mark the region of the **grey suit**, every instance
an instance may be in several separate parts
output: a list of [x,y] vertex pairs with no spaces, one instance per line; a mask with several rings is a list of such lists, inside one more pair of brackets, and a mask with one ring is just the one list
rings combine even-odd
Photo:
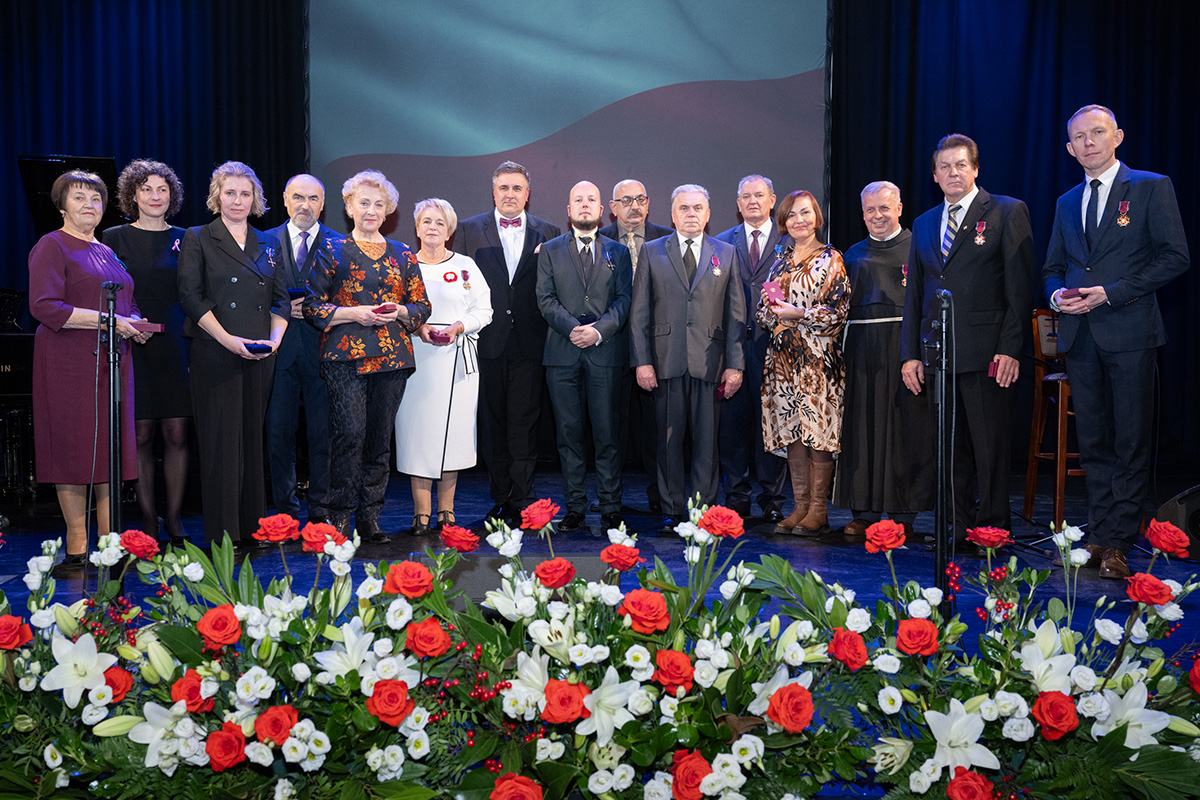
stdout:
[[658,433],[658,482],[665,514],[679,518],[685,509],[683,447],[685,429],[692,428],[692,485],[705,503],[715,502],[718,484],[717,453],[718,417],[715,392],[725,369],[743,370],[746,309],[743,289],[738,276],[739,262],[734,246],[707,236],[698,237],[701,243],[695,278],[688,283],[678,236],[674,234],[646,244],[635,275],[630,327],[631,363],[634,367],[653,366],[658,385],[654,392]]
[[[543,357],[554,416],[568,512],[586,513],[587,507],[583,420],[590,416],[597,475],[597,489],[602,513],[619,512],[621,505],[621,464],[618,397],[622,372],[628,363],[628,346],[625,332],[631,299],[632,267],[628,248],[602,235],[591,245],[594,258],[583,260],[573,231],[545,242],[539,253],[536,295],[539,308],[549,326]],[[582,349],[568,341],[573,328],[591,321],[601,337],[600,344]]]

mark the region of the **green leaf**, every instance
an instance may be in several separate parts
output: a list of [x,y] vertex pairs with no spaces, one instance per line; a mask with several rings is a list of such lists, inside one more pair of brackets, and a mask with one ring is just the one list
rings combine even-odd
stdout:
[[1047,616],[1057,624],[1061,622],[1066,616],[1066,606],[1059,597],[1051,597],[1047,605]]
[[255,575],[250,559],[245,559],[239,571],[238,580],[238,586],[242,602],[255,605],[261,604],[264,593],[260,584]]
[[345,781],[342,785],[342,790],[339,796],[340,800],[368,800],[368,796],[363,784],[359,781],[352,781]]
[[399,781],[390,781],[374,785],[371,790],[375,796],[387,800],[427,800],[437,795],[435,791],[412,783]]
[[[236,592],[236,584],[233,577],[234,553],[233,544],[226,532],[223,541],[212,545],[213,563],[215,573],[220,586],[232,595]],[[234,601],[238,601],[239,597],[233,596]]]
[[377,718],[366,711],[365,707],[356,705],[351,712],[351,718],[354,725],[363,731],[368,731],[375,730],[378,726],[379,722]]
[[496,776],[483,769],[469,771],[460,784],[452,791],[450,796],[455,800],[488,800],[490,794],[494,788]]
[[197,666],[204,660],[202,653],[203,643],[200,636],[195,629],[187,627],[170,625],[164,625],[155,627],[155,632],[160,640],[168,650],[186,666]]

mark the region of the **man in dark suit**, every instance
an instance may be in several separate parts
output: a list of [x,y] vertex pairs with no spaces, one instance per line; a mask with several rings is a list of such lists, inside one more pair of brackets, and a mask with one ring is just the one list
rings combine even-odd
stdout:
[[[660,514],[662,509],[657,483],[657,436],[653,396],[636,385],[631,368],[625,370],[619,403],[623,407],[628,406],[628,413],[620,418],[622,452],[632,455],[632,461],[639,464],[648,477],[647,500],[651,514]],[[637,259],[644,244],[672,233],[673,229],[656,225],[648,220],[649,200],[644,184],[636,180],[625,179],[614,186],[609,207],[616,219],[614,223],[600,230],[600,234],[626,245],[630,251],[634,275],[637,268]]]
[[527,169],[509,160],[498,166],[492,178],[495,209],[461,221],[454,240],[454,250],[472,257],[490,288],[494,320],[479,333],[478,350],[480,358],[479,450],[489,472],[490,492],[495,504],[487,516],[519,521],[521,509],[533,501],[533,479],[537,455],[537,431],[545,378],[542,364],[547,325],[536,303],[537,252],[542,243],[561,234],[557,226],[526,213],[530,185]]
[[946,409],[946,420],[957,418],[953,435],[947,437],[946,450],[953,448],[954,539],[961,544],[969,527],[990,526],[1011,530],[1009,495],[1010,448],[1008,427],[1013,384],[1018,376],[1018,360],[1031,311],[1030,288],[1034,265],[1033,244],[1028,209],[1022,201],[986,192],[975,184],[979,169],[978,147],[969,137],[953,133],[940,141],[932,157],[933,178],[945,194],[945,201],[918,218],[913,226],[901,335],[902,380],[915,395],[923,391],[925,365],[933,366],[933,353],[924,349],[940,311],[939,290],[947,290],[953,298],[945,344],[955,407]]
[[763,451],[761,387],[763,376],[763,365],[770,336],[754,319],[763,284],[776,257],[775,248],[782,238],[772,219],[775,198],[772,181],[756,173],[739,181],[737,204],[743,223],[717,235],[716,239],[733,245],[737,251],[740,267],[738,275],[743,287],[746,307],[745,356],[745,376],[743,389],[720,404],[720,461],[725,483],[725,504],[746,518],[751,514],[751,475],[752,467],[760,489],[758,503],[766,521],[776,523],[782,520],[783,489],[787,476],[787,460]]
[[572,230],[543,244],[538,259],[537,302],[549,326],[543,357],[554,416],[568,512],[558,530],[567,531],[583,528],[587,509],[584,417],[590,418],[596,468],[596,480],[603,530],[619,527],[623,521],[620,511],[622,494],[619,420],[623,406],[618,404],[622,375],[628,364],[627,324],[631,297],[632,271],[629,248],[596,233],[604,206],[598,187],[586,181],[576,184],[569,193],[568,216]]
[[676,233],[644,245],[635,277],[630,322],[631,360],[639,387],[654,394],[658,435],[658,483],[664,509],[663,531],[673,530],[686,513],[684,482],[684,435],[690,428],[692,444],[692,489],[704,503],[714,503],[718,488],[718,391],[731,398],[742,384],[746,308],[735,247],[703,234],[710,215],[708,191],[699,185],[685,184],[673,190],[671,204]]
[[1101,578],[1129,577],[1127,554],[1136,539],[1143,513],[1150,466],[1156,351],[1167,339],[1154,292],[1189,269],[1188,247],[1171,180],[1164,175],[1128,169],[1114,154],[1124,137],[1110,109],[1093,104],[1080,109],[1069,119],[1067,150],[1084,168],[1086,180],[1059,198],[1043,275],[1045,291],[1052,307],[1061,312],[1058,324],[1058,349],[1065,354],[1075,411],[1081,463],[1086,471],[1089,511],[1088,542],[1089,566],[1099,566]]
[[325,381],[321,378],[319,351],[320,331],[304,321],[302,307],[305,286],[320,245],[330,231],[319,220],[324,204],[324,185],[312,175],[300,174],[291,178],[285,187],[284,202],[290,221],[268,232],[278,239],[291,299],[290,322],[276,356],[274,383],[266,415],[267,440],[273,500],[277,511],[299,518],[299,501],[297,496],[296,441],[301,399],[305,410],[309,477],[307,500],[308,521],[325,522],[328,515],[327,502],[330,480],[329,407]]

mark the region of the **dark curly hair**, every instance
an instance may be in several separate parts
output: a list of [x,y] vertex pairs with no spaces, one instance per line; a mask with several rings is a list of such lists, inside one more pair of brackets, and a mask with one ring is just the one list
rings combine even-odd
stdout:
[[139,213],[136,197],[138,189],[153,175],[157,175],[167,182],[170,192],[170,200],[166,216],[170,217],[176,214],[182,208],[184,193],[182,184],[173,169],[162,162],[146,159],[136,159],[128,164],[122,171],[117,181],[117,198],[118,206],[123,215],[132,220],[137,220]]

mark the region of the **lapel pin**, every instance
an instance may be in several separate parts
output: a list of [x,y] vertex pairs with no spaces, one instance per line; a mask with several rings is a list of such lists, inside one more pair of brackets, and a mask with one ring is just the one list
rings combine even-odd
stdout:
[[722,273],[719,260],[717,256],[713,255],[711,260],[712,268],[712,274],[718,278]]
[[985,244],[986,240],[984,235],[987,225],[986,221],[979,221],[976,226],[976,235],[973,242],[978,246],[981,246]]
[[1126,200],[1120,202],[1119,209],[1119,215],[1116,221],[1122,227],[1129,226],[1130,220],[1128,213],[1130,202]]

